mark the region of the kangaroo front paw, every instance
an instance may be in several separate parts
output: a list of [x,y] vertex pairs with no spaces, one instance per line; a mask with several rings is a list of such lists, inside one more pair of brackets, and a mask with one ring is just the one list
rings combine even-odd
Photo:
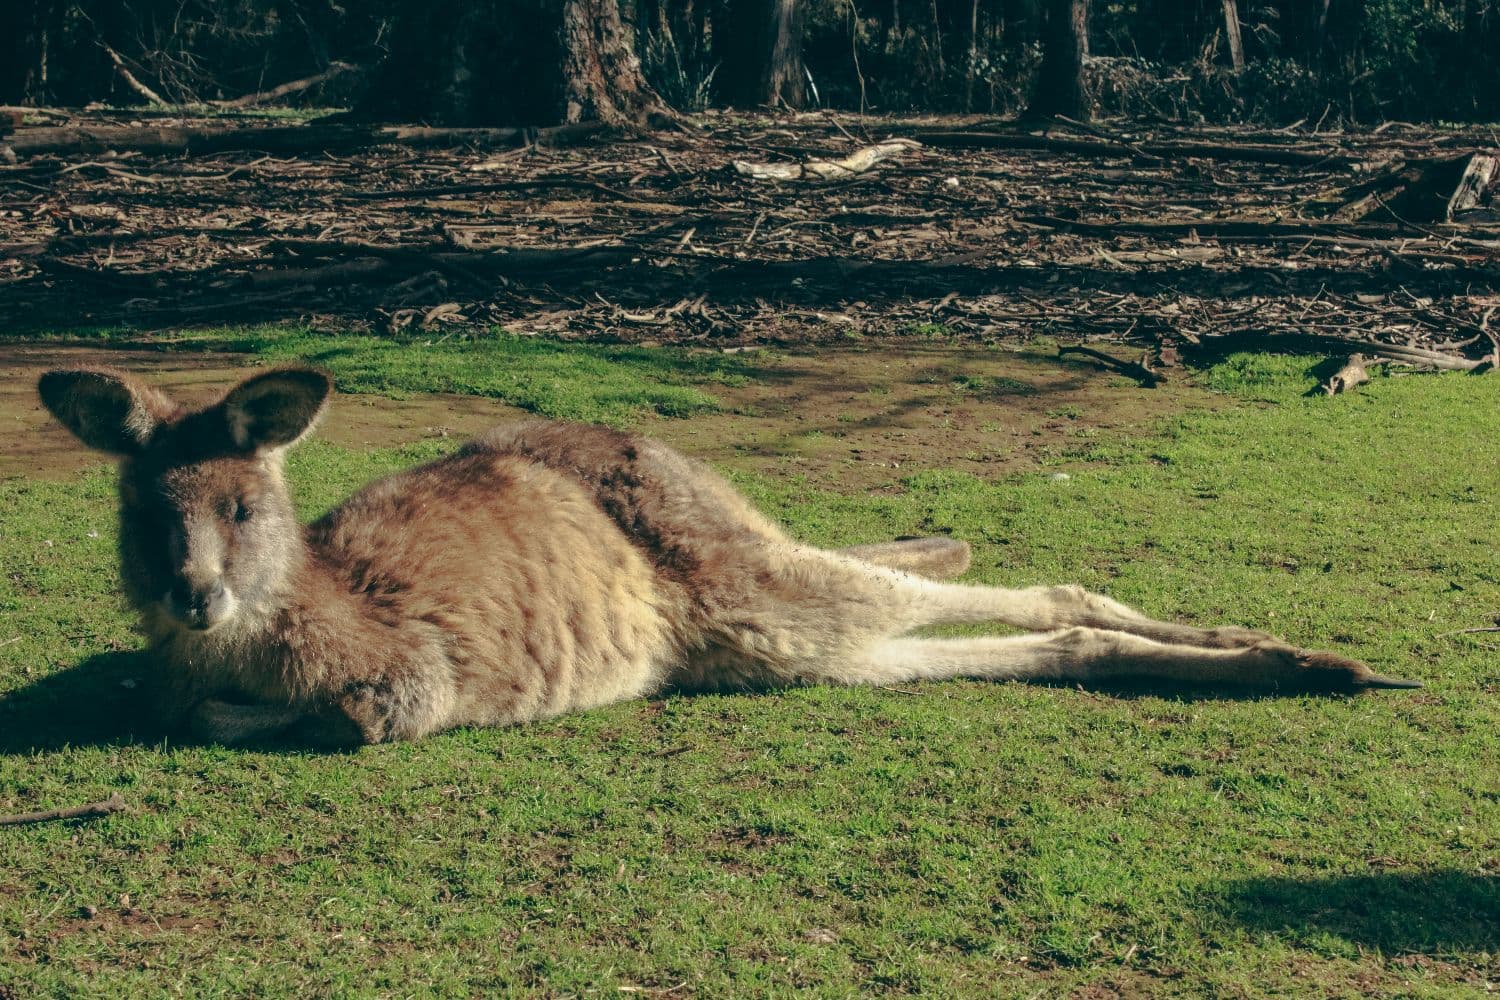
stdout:
[[1254,647],[1278,659],[1281,669],[1270,678],[1273,682],[1305,691],[1349,692],[1375,688],[1406,689],[1423,687],[1421,682],[1377,674],[1364,663],[1330,652],[1298,649],[1279,642],[1265,642]]
[[188,716],[188,728],[191,735],[199,741],[235,746],[274,738],[294,724],[303,715],[300,708],[259,704],[241,705],[210,697],[194,706]]

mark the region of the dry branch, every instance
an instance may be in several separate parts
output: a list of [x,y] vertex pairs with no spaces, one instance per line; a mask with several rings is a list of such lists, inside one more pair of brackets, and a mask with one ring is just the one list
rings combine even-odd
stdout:
[[954,149],[1019,149],[1042,150],[1108,158],[1137,158],[1143,154],[1153,160],[1197,158],[1284,165],[1346,167],[1365,162],[1367,158],[1342,150],[1254,144],[1165,141],[1126,144],[1120,141],[1076,139],[1022,132],[980,131],[957,131],[914,127],[903,132],[930,146]]
[[134,152],[146,155],[197,155],[235,151],[261,151],[287,155],[354,150],[386,144],[419,148],[466,146],[484,147],[524,145],[567,146],[592,140],[607,131],[604,125],[589,123],[542,128],[449,128],[406,126],[329,125],[313,123],[303,126],[247,127],[201,125],[140,127],[110,126],[52,127],[20,129],[5,142],[20,157]]
[[1058,357],[1064,357],[1071,354],[1079,354],[1095,360],[1111,370],[1136,380],[1145,388],[1154,388],[1161,381],[1160,376],[1140,364],[1123,360],[1101,351],[1081,345],[1075,344],[1058,347]]
[[1445,220],[1452,221],[1456,214],[1477,208],[1500,173],[1500,155],[1475,154],[1471,158],[1458,184],[1446,205]]
[[126,84],[139,95],[152,104],[163,105],[169,103],[134,75],[127,66],[118,52],[108,45],[101,41],[99,44],[114,66],[117,73]]
[[213,102],[216,106],[228,109],[242,109],[269,103],[294,94],[300,93],[349,73],[363,72],[364,68],[353,64],[334,60],[323,72],[304,78],[284,83],[278,86],[230,100]]
[[[1345,222],[1314,220],[1220,219],[1208,218],[1190,221],[1159,221],[1147,219],[1124,219],[1116,221],[1091,221],[1039,215],[1017,216],[1017,222],[1069,232],[1100,236],[1131,234],[1161,238],[1174,238],[1194,235],[1224,239],[1275,237],[1285,239],[1331,237],[1335,238],[1362,237],[1386,238],[1392,248],[1409,245],[1412,226],[1396,222]],[[1488,234],[1500,239],[1500,227],[1435,225],[1421,227],[1420,233],[1447,236]]]
[[867,172],[880,162],[920,148],[921,144],[909,139],[896,139],[863,148],[839,160],[825,160],[815,159],[800,163],[760,163],[741,160],[733,161],[733,167],[738,174],[755,179],[784,181],[809,180],[826,182],[848,180]]
[[128,806],[117,791],[104,800],[79,806],[6,816],[0,816],[0,826],[29,824],[62,820],[98,817],[125,810]]
[[1461,179],[1467,176],[1476,156],[1468,153],[1421,157],[1396,161],[1374,177],[1335,194],[1337,206],[1331,214],[1338,220],[1391,219],[1405,223],[1451,222],[1452,212],[1449,206],[1462,189]]

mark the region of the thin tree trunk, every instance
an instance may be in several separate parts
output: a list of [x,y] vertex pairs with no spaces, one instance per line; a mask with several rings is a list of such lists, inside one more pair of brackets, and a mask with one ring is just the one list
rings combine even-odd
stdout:
[[931,0],[930,5],[932,19],[934,39],[933,51],[935,55],[937,69],[939,78],[946,76],[946,68],[943,53],[943,40],[937,0]]
[[1084,57],[1087,52],[1089,0],[1051,0],[1047,7],[1042,30],[1043,56],[1036,89],[1027,113],[1036,116],[1061,115],[1084,121],[1093,117],[1084,82]]
[[978,56],[978,19],[980,0],[972,0],[969,30],[969,44],[965,83],[965,100],[964,107],[966,113],[973,113],[973,95]]
[[732,39],[725,50],[720,78],[726,99],[732,104],[740,106],[772,105],[798,108],[804,106],[806,95],[806,75],[802,54],[804,0],[733,0],[730,9],[728,38]]
[[1245,67],[1245,60],[1237,4],[1237,0],[1223,0],[1223,4],[1226,32],[1232,67],[1236,73],[1243,71]]
[[1332,0],[1321,0],[1321,9],[1317,21],[1315,35],[1315,53],[1321,52],[1327,33],[1330,9]]

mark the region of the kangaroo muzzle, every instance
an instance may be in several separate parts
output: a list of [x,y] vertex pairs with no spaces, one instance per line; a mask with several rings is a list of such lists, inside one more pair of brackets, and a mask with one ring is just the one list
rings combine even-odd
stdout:
[[170,614],[189,629],[207,630],[225,621],[232,615],[237,603],[232,593],[226,588],[220,579],[204,584],[196,585],[185,580],[177,580],[167,594],[164,603]]

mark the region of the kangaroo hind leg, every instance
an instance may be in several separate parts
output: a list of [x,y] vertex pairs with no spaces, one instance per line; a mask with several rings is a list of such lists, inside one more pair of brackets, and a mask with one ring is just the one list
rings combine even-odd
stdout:
[[1277,639],[1262,631],[1232,626],[1209,629],[1156,620],[1116,600],[1075,585],[1037,586],[1020,589],[944,584],[925,586],[918,598],[920,616],[924,624],[998,622],[1034,631],[1051,631],[1063,628],[1078,627],[1124,632],[1165,643],[1197,646],[1212,649],[1246,648]]
[[1229,684],[1271,689],[1322,691],[1350,691],[1368,687],[1412,686],[1404,682],[1374,674],[1364,664],[1327,653],[1313,653],[1276,642],[1227,650],[1171,644],[1121,632],[1077,627],[1050,633],[959,639],[897,638],[877,642],[852,661],[837,679],[844,682],[880,685],[905,681],[967,677],[996,680],[1054,680],[1101,681],[1140,678],[1192,684]]

